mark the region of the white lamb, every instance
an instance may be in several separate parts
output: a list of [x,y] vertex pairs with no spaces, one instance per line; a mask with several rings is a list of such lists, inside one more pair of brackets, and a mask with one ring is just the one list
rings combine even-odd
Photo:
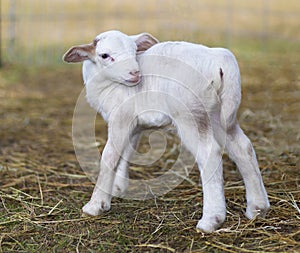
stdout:
[[268,198],[259,169],[255,153],[251,143],[239,126],[236,117],[241,98],[239,67],[234,56],[229,50],[221,48],[209,48],[201,45],[184,42],[167,42],[159,43],[157,39],[146,33],[133,36],[129,36],[118,31],[109,31],[98,35],[92,43],[73,47],[67,51],[63,58],[67,62],[83,62],[83,77],[89,104],[100,113],[108,123],[108,139],[101,158],[100,171],[91,199],[82,209],[85,214],[96,216],[102,212],[110,209],[112,196],[122,194],[128,188],[128,161],[133,150],[137,144],[142,131],[151,128],[164,127],[172,124],[176,126],[182,142],[195,158],[200,171],[203,191],[203,214],[197,225],[197,229],[207,232],[215,231],[224,222],[226,214],[223,180],[222,155],[224,149],[238,167],[245,183],[247,203],[246,216],[251,219],[257,216],[264,216],[269,208]]

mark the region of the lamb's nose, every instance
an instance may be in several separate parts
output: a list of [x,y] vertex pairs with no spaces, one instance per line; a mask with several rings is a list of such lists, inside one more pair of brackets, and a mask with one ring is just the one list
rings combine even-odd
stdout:
[[129,74],[135,76],[135,77],[139,76],[140,72],[141,71],[135,70],[137,71],[133,71],[129,72]]
[[140,75],[140,71],[135,71],[137,70],[129,72],[129,74],[133,77],[127,80],[128,81],[132,83],[139,83],[141,79],[139,78],[141,78]]

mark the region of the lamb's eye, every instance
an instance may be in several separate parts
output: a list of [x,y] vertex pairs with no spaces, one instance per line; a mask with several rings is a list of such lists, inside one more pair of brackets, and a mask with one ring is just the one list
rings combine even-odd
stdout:
[[109,54],[103,53],[105,54],[101,54],[102,59],[107,59],[109,56]]

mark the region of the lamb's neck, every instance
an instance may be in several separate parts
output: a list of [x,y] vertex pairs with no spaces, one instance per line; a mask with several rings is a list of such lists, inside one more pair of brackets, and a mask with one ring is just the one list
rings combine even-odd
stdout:
[[[111,97],[112,91],[115,87],[115,83],[111,81],[105,80],[99,81],[101,80],[95,80],[95,79],[91,81],[86,83],[86,96],[87,100],[91,107],[95,109],[97,112],[101,113],[104,119],[107,120],[109,113],[112,109]],[[110,104],[109,102],[110,99]]]

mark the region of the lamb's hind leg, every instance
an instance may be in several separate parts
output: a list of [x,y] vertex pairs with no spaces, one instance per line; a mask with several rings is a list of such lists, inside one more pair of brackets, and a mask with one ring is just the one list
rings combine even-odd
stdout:
[[201,176],[203,195],[203,214],[197,225],[197,229],[206,232],[212,232],[221,226],[225,219],[226,215],[226,208],[223,183],[223,171],[221,151],[219,145],[215,140],[212,134],[204,133],[199,133],[198,129],[193,128],[189,126],[185,126],[183,131],[181,131],[181,138],[184,144],[187,148],[196,158]]
[[243,178],[246,190],[247,206],[246,212],[246,216],[250,219],[254,218],[258,215],[264,217],[270,206],[266,190],[265,189],[254,150],[252,144],[248,138],[243,132],[239,125],[237,123],[229,132],[227,136],[226,143],[226,149],[230,158],[235,162]]
[[210,137],[209,143],[205,142],[201,143],[200,146],[208,145],[204,152],[200,153],[197,159],[198,165],[200,171],[203,193],[203,214],[201,220],[197,223],[197,228],[205,232],[212,232],[220,227],[225,220],[226,216],[226,207],[224,191],[223,178],[223,172],[222,157],[220,147],[213,137]]

